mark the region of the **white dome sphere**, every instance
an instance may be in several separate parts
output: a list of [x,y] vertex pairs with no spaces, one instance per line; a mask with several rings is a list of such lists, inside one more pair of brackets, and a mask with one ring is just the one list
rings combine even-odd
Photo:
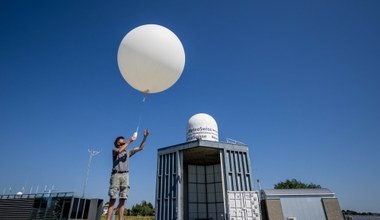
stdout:
[[187,142],[196,140],[200,139],[203,140],[214,141],[218,141],[218,127],[216,122],[213,117],[207,114],[203,113],[199,113],[197,114],[192,116],[188,121],[187,129],[186,136],[187,134],[186,140]]

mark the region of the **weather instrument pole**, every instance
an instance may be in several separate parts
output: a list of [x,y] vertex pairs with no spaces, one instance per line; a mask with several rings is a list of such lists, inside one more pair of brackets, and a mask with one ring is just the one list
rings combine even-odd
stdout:
[[100,153],[102,151],[97,151],[92,149],[88,149],[89,155],[89,160],[88,162],[86,175],[84,184],[83,188],[83,192],[82,197],[83,198],[85,197],[85,193],[88,181],[89,174],[90,170],[91,162],[92,162],[92,158]]

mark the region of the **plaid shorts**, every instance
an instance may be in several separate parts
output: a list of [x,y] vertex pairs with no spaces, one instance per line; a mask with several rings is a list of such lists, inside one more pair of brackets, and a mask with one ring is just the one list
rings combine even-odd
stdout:
[[125,173],[116,173],[111,175],[110,181],[110,185],[108,195],[109,195],[111,199],[115,199],[119,196],[120,199],[127,199],[130,187],[129,182],[129,173],[127,172]]

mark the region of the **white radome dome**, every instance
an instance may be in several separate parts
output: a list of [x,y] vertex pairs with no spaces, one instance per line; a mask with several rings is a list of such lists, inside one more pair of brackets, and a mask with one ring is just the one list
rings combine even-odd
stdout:
[[202,140],[215,141],[219,141],[218,136],[218,127],[216,122],[214,118],[209,115],[205,113],[200,113],[193,115],[188,121],[188,122],[186,134],[186,140],[187,142],[201,139]]

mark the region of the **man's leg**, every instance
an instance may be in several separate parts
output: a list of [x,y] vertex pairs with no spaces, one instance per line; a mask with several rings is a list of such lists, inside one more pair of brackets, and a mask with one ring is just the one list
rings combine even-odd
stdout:
[[125,199],[119,199],[119,207],[118,205],[119,211],[119,220],[123,220],[124,218],[125,203]]
[[113,213],[114,209],[114,207],[116,199],[110,199],[109,204],[107,215],[107,220],[111,220],[112,218]]
[[120,183],[117,174],[112,174],[110,180],[110,185],[108,195],[110,196],[109,207],[108,206],[107,220],[111,220],[112,218],[113,213],[117,196],[117,195],[119,191],[119,187]]
[[119,207],[118,205],[119,211],[119,220],[123,220],[124,218],[125,203],[127,198],[128,198],[129,188],[129,174],[127,173],[123,173],[120,179],[120,186],[119,203]]

